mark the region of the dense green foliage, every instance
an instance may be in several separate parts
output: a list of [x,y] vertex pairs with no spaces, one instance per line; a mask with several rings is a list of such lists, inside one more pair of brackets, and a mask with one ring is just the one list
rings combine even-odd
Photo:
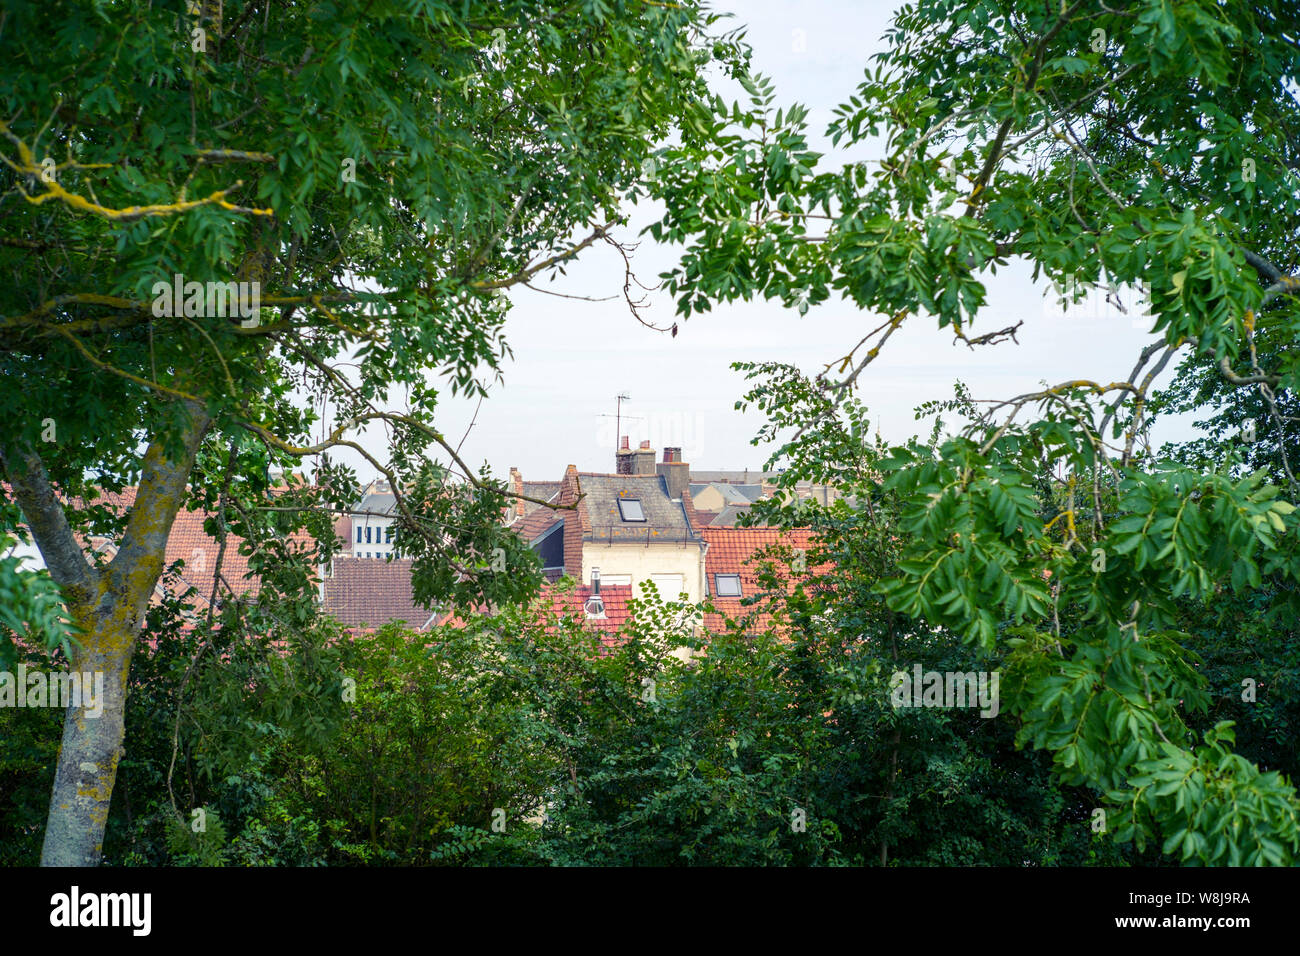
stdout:
[[[1180,462],[1146,453],[1153,379],[1182,348],[1192,351],[1191,369],[1214,371],[1227,386],[1259,385],[1266,404],[1300,383],[1295,263],[1300,207],[1294,172],[1300,152],[1300,110],[1293,93],[1300,70],[1299,15],[1293,3],[1137,0],[1115,5],[958,0],[905,5],[888,35],[888,47],[828,128],[840,150],[883,138],[882,161],[839,165],[807,149],[803,106],[772,110],[777,95],[768,81],[752,80],[746,104],[716,103],[712,153],[672,152],[661,191],[668,211],[652,234],[686,246],[680,266],[665,276],[685,316],[750,296],[816,304],[836,294],[865,312],[860,342],[811,382],[781,365],[749,370],[759,381],[751,395],[770,415],[782,465],[817,469],[813,447],[893,333],[905,322],[932,321],[971,347],[1007,346],[1018,326],[983,331],[986,277],[1014,258],[1060,284],[1148,287],[1155,339],[1122,382],[1092,381],[1088,368],[1031,393],[975,400],[965,393],[930,409],[946,417],[933,442],[899,444],[874,462],[887,490],[899,497],[900,560],[878,589],[892,609],[961,635],[972,654],[1007,654],[1010,707],[1021,720],[1020,741],[1048,751],[1062,783],[1095,787],[1115,835],[1191,863],[1290,863],[1300,857],[1300,803],[1286,775],[1233,753],[1230,722],[1204,727],[1199,715],[1226,710],[1212,699],[1197,660],[1212,616],[1195,607],[1245,601],[1266,588],[1270,620],[1295,617],[1300,571],[1294,482],[1278,462],[1286,398],[1269,409],[1270,448],[1245,451],[1259,470],[1243,469],[1242,430],[1218,428]],[[847,441],[824,457],[853,462],[861,442]],[[1222,395],[1184,387],[1193,408]],[[1262,660],[1257,682],[1279,662]]]
[[[794,554],[781,549],[763,557],[765,595],[758,603],[791,638],[733,627],[704,639],[690,636],[691,607],[642,603],[617,648],[607,652],[575,621],[546,624],[521,608],[419,636],[395,627],[347,640],[326,627],[294,640],[287,653],[175,627],[177,607],[154,609],[149,629],[162,640],[135,668],[127,746],[105,850],[106,862],[245,865],[470,864],[562,865],[1053,864],[1123,861],[1125,854],[1090,828],[1091,797],[1083,789],[1060,786],[1042,755],[1015,750],[1014,724],[962,711],[894,708],[886,687],[889,672],[915,663],[941,670],[965,665],[960,639],[922,629],[886,607],[869,582],[893,558],[888,505],[880,500],[869,513],[839,505],[814,517],[836,570],[785,592]],[[10,711],[5,771],[31,784],[10,793],[3,817],[14,825],[35,814],[7,851],[11,863],[34,860],[47,778],[16,754],[17,740],[48,754],[55,722],[47,711]],[[690,664],[670,652],[681,645],[704,651]],[[168,771],[175,759],[174,804],[168,792]],[[206,829],[192,830],[199,809]]]
[[[972,661],[960,637],[893,612],[873,586],[897,560],[896,497],[865,486],[857,508],[840,501],[828,508],[767,505],[771,520],[811,522],[822,542],[806,563],[834,565],[786,592],[795,554],[779,549],[760,557],[764,590],[755,602],[787,636],[731,628],[702,639],[689,637],[690,608],[646,602],[617,649],[605,653],[577,621],[546,625],[522,608],[421,635],[393,627],[348,639],[326,626],[294,641],[288,653],[174,627],[175,607],[154,609],[149,633],[164,639],[135,666],[127,747],[104,854],[108,863],[263,865],[667,865],[712,864],[1075,865],[1158,862],[1158,846],[1141,853],[1095,825],[1101,795],[1094,781],[1062,782],[1045,753],[1016,747],[1021,724],[1006,711],[990,720],[973,710],[892,707],[887,676],[918,664],[927,670],[1003,669],[1005,701],[1039,658],[1013,650]],[[1294,773],[1289,741],[1298,699],[1294,663],[1267,673],[1267,708],[1237,703],[1238,674],[1250,674],[1288,648],[1235,638],[1250,605],[1228,604],[1213,612],[1189,606],[1182,620],[1220,701],[1194,725],[1199,733],[1222,719],[1237,719],[1243,753]],[[37,850],[55,720],[45,709],[3,712],[6,862],[32,862]],[[822,448],[842,447],[852,434],[825,426]],[[688,665],[669,651],[684,644],[705,652]],[[176,736],[175,805],[166,784]],[[206,829],[194,833],[194,810],[203,810]]]
[[[359,453],[395,490],[399,551],[415,559],[414,590],[420,601],[519,602],[542,581],[535,558],[498,520],[505,498],[503,485],[463,460],[435,422],[440,393],[482,395],[503,366],[506,290],[553,277],[586,249],[618,245],[626,200],[640,194],[653,147],[694,119],[707,93],[703,64],[742,69],[743,53],[697,2],[354,2],[71,0],[6,3],[0,15],[0,288],[1,538],[13,531],[35,539],[67,607],[70,629],[49,610],[49,583],[0,560],[0,593],[14,598],[13,614],[0,616],[0,655],[12,655],[12,630],[109,675],[107,719],[89,727],[68,721],[52,803],[46,862],[95,863],[122,740],[125,682],[144,606],[162,572],[168,527],[181,505],[208,509],[214,538],[238,533],[264,586],[262,603],[234,600],[239,591],[218,577],[204,599],[223,602],[224,626],[263,635],[284,620],[299,629],[312,626],[310,571],[337,549],[332,516],[359,499],[356,474],[327,455],[340,446]],[[131,486],[139,492],[124,508],[108,509],[95,498]],[[100,768],[94,789],[74,785],[83,762]],[[355,439],[367,425],[385,434],[378,450]],[[311,479],[271,482],[311,464]]]
[[[149,610],[150,651],[131,673],[127,746],[103,851],[112,862],[271,864],[1294,864],[1300,857],[1300,805],[1294,787],[1300,551],[1288,423],[1300,369],[1297,265],[1300,15],[1290,0],[1141,0],[1112,4],[953,0],[905,5],[882,54],[827,131],[837,150],[882,140],[883,162],[836,164],[808,149],[803,106],[778,108],[771,82],[745,73],[743,50],[703,36],[709,18],[690,4],[369,4],[364,30],[348,6],[232,4],[224,33],[202,57],[176,40],[180,12],[129,3],[56,4],[54,43],[38,51],[12,39],[52,13],[16,3],[0,37],[18,70],[0,88],[7,162],[4,236],[42,240],[0,244],[0,367],[13,434],[1,447],[8,471],[36,456],[59,488],[120,487],[143,474],[142,439],[164,456],[204,418],[188,496],[217,514],[212,530],[243,535],[265,591],[184,626],[174,603]],[[798,481],[834,482],[852,498],[824,508],[766,503],[756,515],[818,532],[817,573],[786,590],[795,555],[771,554],[764,576],[772,628],[691,635],[692,609],[644,602],[612,651],[574,624],[542,625],[528,605],[537,564],[495,520],[501,503],[486,475],[450,491],[426,367],[473,391],[505,354],[497,290],[553,269],[619,219],[619,200],[648,187],[665,206],[653,236],[685,247],[666,281],[686,317],[756,295],[813,307],[837,295],[867,315],[859,342],[815,379],[783,364],[742,365],[788,490]],[[1058,283],[1146,285],[1156,336],[1125,382],[1076,377],[1028,394],[978,402],[965,392],[921,410],[938,416],[928,440],[871,443],[853,389],[903,322],[932,321],[971,347],[1006,344],[1016,327],[984,331],[985,279],[1014,257]],[[458,628],[348,636],[315,616],[306,569],[329,545],[295,554],[293,529],[329,542],[328,512],[356,491],[349,471],[325,466],[317,484],[272,492],[268,470],[304,457],[315,415],[293,404],[294,385],[329,399],[350,427],[370,418],[393,428],[388,474],[408,480],[402,549],[418,557],[416,593],[499,604]],[[31,862],[39,849],[41,769],[52,757],[48,713],[3,711],[0,816],[8,859]],[[258,276],[268,281],[266,322],[155,322],[140,301],[154,277],[180,271],[197,279]],[[1001,673],[1001,710],[896,706],[894,674],[912,670]],[[1154,455],[1148,444],[1152,408],[1205,416],[1206,439]],[[2,563],[0,586],[56,646],[43,588]],[[699,66],[706,47],[743,83],[750,100],[730,106],[706,90]],[[71,524],[131,544],[124,520],[78,505]],[[107,43],[97,25],[111,15],[131,18],[132,45]],[[123,215],[126,204],[217,196],[192,207]],[[1186,348],[1178,382],[1158,400],[1154,376]],[[378,411],[391,385],[411,389],[408,415]],[[40,177],[37,145],[56,156],[59,190]],[[513,574],[486,574],[492,548],[506,549]],[[350,276],[369,278],[385,295],[356,295]]]

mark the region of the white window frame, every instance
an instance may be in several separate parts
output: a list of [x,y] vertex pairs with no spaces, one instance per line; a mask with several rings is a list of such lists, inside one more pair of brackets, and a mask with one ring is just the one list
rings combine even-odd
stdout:
[[[647,520],[645,513],[644,506],[640,498],[618,498],[618,506],[621,520],[625,522],[640,523],[645,523]],[[628,517],[628,513],[624,508],[624,504],[634,504],[641,515],[639,518],[633,517]]]
[[[718,573],[714,575],[715,581],[715,596],[720,597],[743,597],[743,583],[739,574],[727,573]],[[724,578],[734,582],[734,593],[724,592],[722,582]]]

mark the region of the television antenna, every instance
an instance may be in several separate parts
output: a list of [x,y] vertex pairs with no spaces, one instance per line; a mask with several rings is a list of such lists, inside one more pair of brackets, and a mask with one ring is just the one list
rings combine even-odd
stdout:
[[[616,396],[617,402],[615,416],[610,416],[606,413],[598,415],[597,417],[616,417],[616,435],[615,433],[616,451],[621,437],[621,406],[622,402],[631,400],[627,392],[621,392]],[[628,416],[630,421],[645,421],[643,417]]]

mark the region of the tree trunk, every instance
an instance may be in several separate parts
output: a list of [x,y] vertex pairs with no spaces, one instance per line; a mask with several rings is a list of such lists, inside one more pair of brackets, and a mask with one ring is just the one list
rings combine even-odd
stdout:
[[55,581],[60,585],[71,618],[81,629],[71,663],[73,670],[103,675],[103,711],[98,717],[88,716],[83,708],[67,709],[41,860],[43,866],[93,866],[99,863],[118,763],[124,750],[126,692],[130,663],[141,620],[164,567],[166,545],[176,513],[184,500],[195,455],[211,421],[204,409],[187,402],[188,420],[179,435],[155,436],[144,455],[139,487],[116,554],[106,567],[91,566],[64,512],[68,505],[54,487],[35,449],[0,448],[0,457],[26,522]]
[[126,686],[134,634],[120,631],[112,634],[102,631],[84,640],[85,648],[78,654],[73,670],[103,674],[103,712],[97,717],[87,716],[83,708],[68,706],[41,857],[42,866],[95,866],[99,863],[117,767],[124,750]]

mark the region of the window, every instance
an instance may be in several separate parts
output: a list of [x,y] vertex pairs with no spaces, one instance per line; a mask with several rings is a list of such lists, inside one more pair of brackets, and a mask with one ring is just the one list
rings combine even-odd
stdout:
[[646,519],[640,499],[626,498],[617,500],[622,520],[626,522],[644,522]]
[[742,588],[740,576],[736,574],[715,574],[715,583],[716,597],[742,597]]
[[357,525],[356,532],[356,543],[362,543],[362,527]]
[[370,544],[372,543],[372,529],[368,524],[365,528],[365,543]]
[[608,574],[601,572],[600,579],[602,586],[631,586],[633,577],[629,574]]
[[394,535],[394,525],[388,525],[385,529],[385,543],[390,544],[392,543]]
[[656,587],[660,598],[665,601],[676,601],[683,590],[683,574],[653,574],[649,577]]

